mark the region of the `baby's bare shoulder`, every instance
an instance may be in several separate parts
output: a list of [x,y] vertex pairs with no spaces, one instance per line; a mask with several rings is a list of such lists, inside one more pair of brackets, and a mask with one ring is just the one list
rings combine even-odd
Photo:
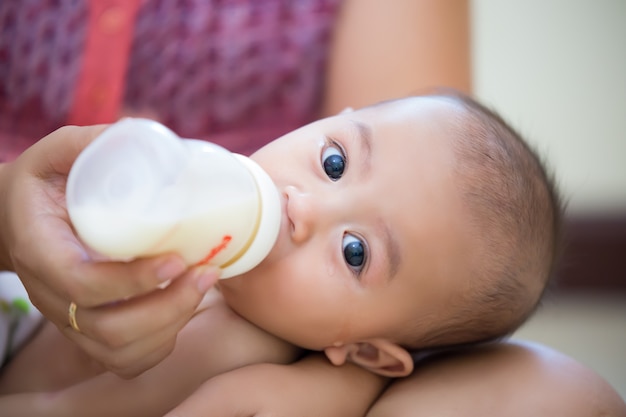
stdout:
[[268,362],[277,363],[288,363],[293,361],[299,353],[299,349],[288,343],[268,333],[246,320],[230,309],[219,292],[215,289],[208,292],[195,315],[181,333],[175,351],[184,349],[187,353],[194,351],[194,355],[184,355],[191,360],[201,360],[207,368],[207,372],[213,376],[222,372],[242,366],[254,363]]

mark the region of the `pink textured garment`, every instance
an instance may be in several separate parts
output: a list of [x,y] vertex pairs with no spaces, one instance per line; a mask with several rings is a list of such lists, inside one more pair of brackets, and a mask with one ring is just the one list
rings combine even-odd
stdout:
[[150,116],[164,123],[182,136],[211,140],[237,152],[250,153],[266,142],[313,119],[318,111],[324,81],[323,77],[333,25],[339,11],[339,0],[1,0],[0,5],[0,160],[11,160],[37,140],[64,124],[109,123],[125,115]]

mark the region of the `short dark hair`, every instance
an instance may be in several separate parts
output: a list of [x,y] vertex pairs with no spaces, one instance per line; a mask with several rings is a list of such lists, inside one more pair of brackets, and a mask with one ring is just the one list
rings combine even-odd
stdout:
[[562,219],[564,210],[554,180],[537,154],[526,142],[501,116],[469,96],[453,90],[444,90],[431,95],[461,105],[464,115],[454,122],[452,144],[456,160],[455,175],[464,209],[468,216],[472,238],[480,262],[475,262],[469,273],[472,281],[476,283],[470,291],[460,296],[445,324],[416,339],[409,336],[408,348],[415,349],[445,347],[489,341],[507,336],[523,324],[537,308],[553,275],[561,250]]

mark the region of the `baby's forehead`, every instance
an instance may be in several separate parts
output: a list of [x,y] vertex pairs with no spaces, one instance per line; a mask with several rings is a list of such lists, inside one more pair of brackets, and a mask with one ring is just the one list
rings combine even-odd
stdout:
[[418,115],[425,112],[436,111],[445,116],[455,117],[460,113],[464,113],[468,110],[466,104],[461,100],[452,96],[440,96],[434,95],[432,96],[413,96],[385,101],[366,107],[360,110],[377,112],[382,113],[387,111],[396,112],[406,112],[407,115]]
[[[445,97],[429,97],[410,97],[381,103],[358,110],[351,119],[355,119],[367,126],[371,126],[373,131],[376,131],[378,126],[388,124],[398,127],[406,127],[405,131],[397,130],[401,134],[396,139],[402,140],[407,147],[407,152],[410,143],[415,141],[426,142],[445,139],[451,144],[456,141],[466,128],[473,121],[469,116],[467,107],[461,102],[453,98]],[[384,135],[374,135],[373,139],[377,142],[385,142],[394,139]]]

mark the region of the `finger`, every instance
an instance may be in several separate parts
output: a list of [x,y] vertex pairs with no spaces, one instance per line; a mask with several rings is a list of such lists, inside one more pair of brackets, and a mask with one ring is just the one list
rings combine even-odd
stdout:
[[[186,323],[193,314],[207,289],[214,284],[219,275],[219,270],[211,267],[199,267],[192,270],[166,288],[136,299],[119,302],[115,304],[94,308],[78,307],[74,315],[81,333],[69,332],[68,337],[93,355],[97,352],[101,358],[107,352],[123,347],[168,327],[172,323],[177,324],[171,332],[173,337]],[[41,313],[61,329],[68,330],[70,301],[58,296],[42,281],[32,279],[24,281],[28,283],[27,290],[31,300]],[[85,349],[89,339],[93,340],[91,349]]]
[[117,347],[109,347],[99,343],[81,333],[77,333],[70,330],[68,325],[63,330],[70,339],[74,340],[83,347],[86,353],[100,363],[110,371],[124,378],[134,377],[157,364],[168,356],[174,348],[177,335],[189,321],[189,317],[183,317],[178,321],[158,329],[154,332],[123,346]]
[[102,341],[105,345],[114,348],[121,347],[147,336],[170,324],[188,320],[192,316],[207,290],[218,280],[219,270],[213,267],[199,267],[193,269],[174,281],[164,289],[159,289],[143,296],[95,308],[84,308],[78,311],[76,316],[82,332],[87,336],[93,339]]
[[44,317],[60,328],[65,327],[68,323],[68,313],[69,301],[58,296],[56,292],[43,281],[36,278],[19,274],[31,302]]
[[157,291],[139,299],[122,302],[116,305],[93,309],[77,310],[76,317],[78,324],[81,328],[81,333],[74,332],[67,325],[63,330],[67,337],[74,341],[90,356],[99,362],[106,368],[123,377],[135,376],[158,363],[171,352],[178,332],[183,328],[192,316],[201,299],[206,287],[215,282],[218,275],[215,268],[196,268],[195,273],[189,273],[165,289]]
[[39,280],[65,300],[72,300],[84,307],[90,307],[141,294],[154,289],[164,281],[173,279],[188,268],[180,257],[172,254],[128,263],[120,262],[94,262],[90,253],[78,240],[71,229],[65,212],[61,213],[53,208],[53,204],[47,203],[46,209],[33,210],[30,203],[32,213],[24,213],[13,220],[13,224],[20,224],[20,232],[12,243],[12,257],[15,270],[24,282],[35,279]]
[[64,333],[67,338],[90,357],[101,364],[105,368],[123,377],[134,377],[157,364],[173,350],[177,333],[187,322],[182,320],[161,330],[156,335],[151,335],[128,346],[118,349],[112,348],[71,328],[68,315],[68,302],[56,296],[40,282],[36,280],[31,280],[30,294],[34,305],[53,323]]
[[114,373],[120,377],[126,379],[134,378],[157,365],[171,354],[175,347],[176,341],[176,337],[173,337],[152,352],[141,356],[139,360],[130,360],[128,366],[124,367],[112,367],[108,368],[109,371]]
[[186,271],[188,267],[179,255],[168,254],[157,257],[139,259],[129,262],[93,262],[89,260],[74,264],[74,268],[67,270],[67,276],[63,278],[68,297],[84,307],[91,307],[109,303],[115,301],[139,296],[150,292],[167,282],[174,280]]
[[[57,212],[49,215],[38,216],[38,224],[28,230],[23,230],[19,247],[14,250],[14,258],[19,265],[23,266],[22,271],[31,276],[44,277],[49,287],[54,288],[62,298],[72,300],[82,307],[91,307],[144,294],[153,290],[163,283],[174,279],[188,269],[187,265],[181,257],[175,254],[167,254],[155,257],[138,259],[130,262],[94,261],[92,252],[85,248],[76,237],[68,224],[69,220],[63,220]],[[41,245],[41,235],[48,236],[56,242],[53,246]],[[32,259],[48,259],[48,264],[34,264]]]
[[57,247],[47,249],[48,253],[39,253],[35,256],[44,256],[50,260],[46,270],[37,270],[44,265],[35,265],[30,274],[45,277],[49,286],[56,289],[61,297],[75,302],[82,307],[92,307],[123,299],[134,297],[150,292],[165,282],[173,280],[187,270],[187,266],[180,256],[168,254],[155,257],[138,259],[130,262],[104,261],[94,261],[90,253],[78,240],[67,225],[65,231],[59,231],[64,226],[53,223],[61,221],[52,219],[49,223],[41,225],[40,231],[44,233],[49,230],[48,236],[56,236]]
[[[109,126],[102,124],[101,125],[81,126],[64,126],[56,130],[40,140],[38,143],[33,146],[34,150],[27,150],[27,152],[40,152],[48,155],[47,163],[58,172],[67,173],[79,153]],[[58,152],[58,146],[63,146],[64,152]],[[30,158],[30,154],[25,152],[26,156]]]
[[72,331],[68,326],[63,329],[64,333],[73,340],[79,340],[83,343],[77,342],[85,353],[98,362],[105,368],[123,378],[130,378],[135,377],[159,363],[169,355],[174,348],[178,331],[186,324],[182,322],[173,324],[145,338],[120,348],[114,349],[105,348],[104,346],[85,336]]
[[[96,261],[94,252],[85,247],[78,239],[69,225],[69,220],[52,217],[42,223],[40,233],[50,232],[49,236],[57,236],[58,247],[47,249],[56,255],[50,260],[49,270],[39,272],[48,279],[51,286],[63,291],[61,295],[83,307],[91,307],[144,294],[153,290],[163,283],[174,279],[189,268],[181,257],[173,253],[154,257],[137,259],[129,262],[113,261]],[[45,256],[42,252],[38,256]]]

